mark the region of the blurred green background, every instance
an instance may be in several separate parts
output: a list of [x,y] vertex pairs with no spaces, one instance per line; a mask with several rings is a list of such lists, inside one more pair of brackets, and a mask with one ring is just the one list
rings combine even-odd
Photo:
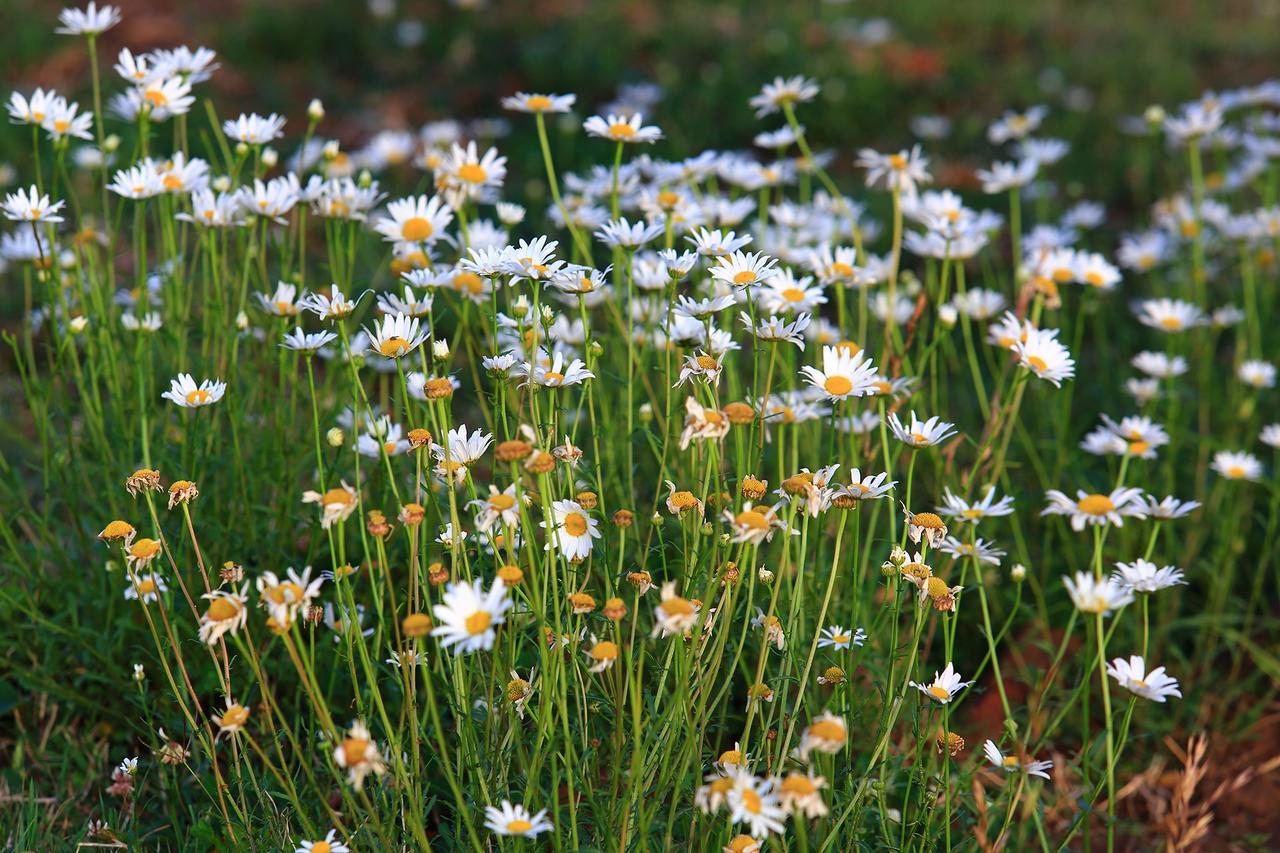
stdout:
[[[939,113],[954,121],[953,140],[936,148],[969,156],[956,181],[941,173],[941,183],[963,183],[963,171],[993,158],[982,134],[987,122],[1006,108],[1045,103],[1056,109],[1044,132],[1070,139],[1077,149],[1066,176],[1098,188],[1124,188],[1117,121],[1153,103],[1174,104],[1211,88],[1256,84],[1276,72],[1276,36],[1280,31],[1280,0],[1092,0],[1029,2],[1018,0],[850,0],[846,2],[655,2],[651,0],[555,0],[455,2],[440,0],[215,0],[201,3],[158,0],[123,0],[124,21],[102,39],[104,60],[126,45],[136,50],[199,43],[217,50],[222,66],[209,86],[223,115],[247,109],[284,112],[299,133],[308,99],[322,97],[331,114],[324,131],[352,147],[381,126],[415,127],[434,118],[497,116],[499,97],[519,89],[577,93],[583,114],[612,98],[619,83],[653,81],[667,91],[653,118],[669,135],[654,155],[676,157],[707,147],[748,148],[753,133],[781,122],[755,120],[745,101],[774,75],[807,73],[823,83],[822,101],[801,111],[813,139],[838,151],[834,172],[847,171],[856,146],[899,146],[910,141],[908,120],[919,113]],[[79,40],[53,34],[59,3],[46,0],[1,0],[0,60],[7,89],[49,86],[87,102],[85,54]],[[515,138],[502,145],[520,176],[537,175],[535,146],[521,144],[529,123],[516,121]],[[2,135],[0,158],[21,160],[27,139],[13,131]],[[571,167],[602,153],[578,143],[557,153]]]

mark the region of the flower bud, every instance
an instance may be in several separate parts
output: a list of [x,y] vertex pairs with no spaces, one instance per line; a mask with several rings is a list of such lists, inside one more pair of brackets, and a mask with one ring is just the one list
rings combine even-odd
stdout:
[[1016,582],[1020,583],[1025,580],[1027,573],[1027,569],[1023,564],[1019,563],[1014,565],[1011,570],[1011,578]]
[[432,347],[432,351],[434,358],[442,360],[448,359],[450,355],[450,349],[448,340],[443,338],[433,341]]
[[318,122],[324,118],[325,112],[322,102],[318,98],[314,98],[310,102],[307,109],[308,118],[313,122]]
[[326,440],[330,447],[335,448],[340,448],[343,444],[345,440],[345,433],[341,428],[335,427],[328,430],[326,434]]
[[267,169],[273,168],[278,164],[279,155],[275,148],[268,147],[263,149],[260,159],[262,166]]

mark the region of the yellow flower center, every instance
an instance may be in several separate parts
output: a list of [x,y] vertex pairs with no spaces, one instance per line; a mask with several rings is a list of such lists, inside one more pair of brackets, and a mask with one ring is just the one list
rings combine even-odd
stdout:
[[795,797],[806,797],[811,795],[817,790],[812,781],[805,775],[800,773],[794,773],[787,776],[783,781],[780,790]]
[[1142,455],[1149,451],[1150,447],[1150,443],[1142,440],[1131,441],[1128,447],[1130,454],[1135,455]]
[[240,604],[233,599],[222,597],[213,600],[206,612],[206,619],[212,622],[222,622],[233,618],[240,613]]
[[241,727],[247,720],[250,712],[248,708],[240,705],[232,705],[222,714],[218,721],[219,725],[224,728]]
[[494,509],[501,512],[512,508],[515,504],[515,497],[504,493],[499,494],[491,495],[489,499],[490,506]]
[[733,281],[735,284],[744,285],[754,282],[757,278],[756,273],[750,270],[744,270],[739,272],[734,276]]
[[1008,768],[1013,768],[1018,766],[1018,760],[1016,756],[1011,755],[1003,758],[1002,762],[1002,766]]
[[169,174],[163,178],[162,182],[166,189],[172,191],[181,189],[183,186],[183,181],[175,175]]
[[465,628],[471,636],[476,636],[485,632],[490,626],[492,622],[492,615],[488,612],[484,610],[478,610],[465,619]]
[[157,585],[153,578],[147,578],[138,580],[135,584],[135,589],[138,594],[142,596],[153,594],[157,590]]
[[636,134],[636,129],[629,124],[624,122],[618,122],[609,126],[608,131],[609,136],[616,140],[623,140],[632,138]]
[[483,288],[483,281],[479,275],[471,272],[460,272],[453,277],[452,282],[454,289],[460,292],[465,291],[475,294],[482,292]]
[[477,184],[483,183],[487,178],[487,172],[483,167],[477,164],[467,164],[458,169],[457,175],[459,179],[468,183]]
[[545,371],[544,376],[545,382],[549,385],[558,385],[564,382],[565,376],[563,373],[554,371]]
[[597,661],[612,660],[617,658],[619,653],[618,645],[610,641],[600,641],[594,645],[590,652],[590,656]]
[[1079,511],[1090,515],[1101,516],[1106,515],[1114,511],[1116,507],[1112,501],[1108,496],[1099,494],[1091,494],[1079,500],[1077,507]]
[[580,513],[572,512],[565,516],[562,523],[563,528],[571,535],[575,537],[579,537],[585,534],[588,529],[588,523],[586,517]]
[[806,293],[799,288],[791,287],[782,291],[781,295],[782,295],[784,299],[790,302],[802,302],[806,297]]
[[906,168],[908,163],[907,159],[900,154],[893,154],[888,157],[888,162],[891,167],[896,170],[902,170]]
[[291,581],[286,581],[269,589],[266,594],[269,600],[276,604],[286,604],[298,602],[303,598],[303,590],[298,584]]
[[142,538],[135,542],[130,549],[130,555],[137,559],[142,559],[153,557],[159,553],[160,549],[160,543],[156,540],[146,538]]
[[412,242],[420,241],[429,238],[433,233],[434,229],[431,223],[423,217],[412,217],[404,222],[402,229],[402,234],[405,240]]
[[837,375],[829,377],[824,381],[824,388],[829,395],[836,396],[841,396],[849,394],[852,390],[852,381],[846,377]]
[[742,803],[744,808],[749,812],[753,814],[759,814],[763,806],[762,800],[758,793],[752,788],[745,788],[741,794]]
[[808,733],[813,737],[832,742],[844,742],[846,735],[844,727],[837,721],[830,719],[822,719],[814,722],[809,728]]
[[520,819],[516,819],[509,822],[506,827],[509,832],[517,834],[529,832],[533,827],[533,824],[526,820]]
[[210,401],[211,395],[209,391],[204,389],[195,389],[188,393],[185,398],[188,403],[192,405],[203,405]]
[[160,89],[148,89],[143,97],[154,107],[162,107],[169,103],[167,96]]
[[311,853],[331,853],[332,849],[332,845],[328,842],[323,840],[314,843],[311,848]]
[[853,276],[855,272],[853,267],[846,263],[840,262],[836,262],[831,265],[830,269],[831,275],[845,278],[849,278]]
[[950,692],[945,688],[936,684],[928,687],[928,693],[934,698],[940,701],[945,701],[950,699]]
[[552,100],[548,97],[541,95],[535,95],[530,97],[526,101],[526,107],[531,110],[538,111],[546,110],[551,108],[553,104]]
[[1238,465],[1232,465],[1226,469],[1227,476],[1230,478],[1243,478],[1245,475],[1245,471],[1243,467]]
[[969,508],[962,511],[962,516],[969,519],[981,519],[985,514],[983,510],[978,508]]
[[369,745],[369,740],[362,738],[345,738],[341,746],[343,756],[348,767],[357,766],[365,762],[365,755]]
[[382,355],[393,358],[399,357],[405,354],[409,349],[409,343],[404,338],[393,336],[382,342],[379,347],[379,351]]
[[703,354],[696,357],[695,361],[698,367],[705,371],[718,369],[719,364],[713,356]]
[[735,520],[735,524],[740,527],[749,528],[755,530],[765,530],[769,526],[768,521],[762,513],[754,510],[745,510],[736,516]]
[[1170,316],[1161,319],[1159,322],[1162,327],[1168,330],[1178,330],[1182,328],[1182,322],[1180,318],[1174,316]]

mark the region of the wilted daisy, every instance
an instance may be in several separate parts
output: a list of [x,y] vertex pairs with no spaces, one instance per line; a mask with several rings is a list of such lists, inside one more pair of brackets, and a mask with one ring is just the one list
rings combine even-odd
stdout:
[[514,804],[507,800],[503,800],[500,807],[490,806],[485,807],[485,826],[498,835],[533,838],[539,834],[553,830],[553,824],[547,817],[547,810],[544,809],[533,815],[524,805]]
[[[554,501],[552,505],[553,516],[554,546],[571,562],[585,560],[591,553],[594,539],[600,538],[601,534],[598,529],[599,522],[588,515],[587,511],[578,502],[571,500]],[[552,542],[548,540],[547,548],[552,548]],[[541,522],[543,527],[547,527],[547,522]]]
[[339,486],[332,488],[322,494],[311,489],[303,493],[302,502],[319,504],[321,508],[321,527],[327,530],[335,523],[340,523],[347,520],[357,507],[357,495],[354,489],[343,480]]
[[667,581],[661,588],[661,601],[655,607],[655,624],[652,635],[665,637],[675,634],[682,634],[690,629],[696,620],[699,612],[697,604],[676,594],[674,581]]
[[1114,679],[1124,688],[1137,695],[1155,702],[1164,703],[1168,697],[1182,698],[1177,679],[1168,676],[1163,665],[1147,672],[1144,657],[1133,655],[1128,660],[1117,658],[1106,666],[1107,675]]
[[778,506],[770,507],[757,507],[748,501],[739,512],[735,513],[730,508],[724,511],[723,518],[733,529],[731,540],[737,543],[749,543],[758,545],[771,539],[776,529],[786,529],[786,523],[777,512]]
[[620,143],[653,143],[662,138],[662,131],[654,126],[643,126],[643,114],[635,113],[629,116],[610,114],[603,117],[598,115],[592,116],[583,123],[583,128],[588,135]]
[[936,445],[955,434],[954,424],[943,421],[937,416],[931,417],[925,421],[920,421],[912,410],[909,423],[905,424],[899,419],[896,412],[889,414],[888,424],[895,437],[912,448],[923,448]]
[[432,611],[438,623],[430,634],[441,639],[441,647],[454,646],[455,655],[491,649],[496,636],[495,627],[505,621],[505,612],[513,604],[507,593],[507,586],[499,579],[495,580],[488,591],[484,591],[482,579],[477,578],[469,583],[459,582],[449,584],[444,594],[442,603],[435,605]]
[[300,574],[294,568],[289,567],[284,578],[279,577],[274,571],[266,571],[257,579],[256,584],[263,605],[277,625],[286,626],[293,623],[300,612],[304,612],[318,595],[325,579],[321,576],[311,579],[311,567],[307,566]]
[[1024,763],[1016,754],[1004,755],[993,741],[989,739],[984,742],[983,751],[988,761],[996,767],[1008,773],[1013,773],[1020,770],[1025,771],[1028,775],[1037,776],[1046,780],[1050,779],[1048,772],[1053,766],[1053,761],[1043,761],[1029,760]]
[[334,751],[334,761],[339,767],[348,770],[348,781],[357,792],[362,789],[366,777],[371,773],[382,777],[387,771],[387,767],[376,742],[372,740],[371,733],[362,721],[355,721]]
[[620,652],[618,645],[610,640],[598,640],[593,633],[590,637],[589,647],[584,647],[583,651],[590,661],[588,671],[595,673],[600,673],[611,667],[618,659]]
[[1133,591],[1125,584],[1109,578],[1097,579],[1090,573],[1082,571],[1070,576],[1064,576],[1063,581],[1075,606],[1084,613],[1105,615],[1112,611],[1117,610],[1131,603],[1133,599]]
[[834,754],[843,749],[848,739],[848,731],[844,719],[828,712],[819,715],[803,732],[796,752],[802,761],[808,761],[811,753],[815,751],[827,754]]
[[247,583],[238,590],[216,590],[201,596],[211,603],[200,617],[199,628],[199,637],[202,642],[213,646],[223,635],[229,633],[233,635],[246,624],[248,612]]
[[821,369],[806,365],[801,368],[801,373],[813,387],[819,389],[828,400],[844,400],[850,397],[864,396],[872,392],[880,378],[872,360],[860,350],[852,354],[847,348],[836,346],[823,346]]
[[1244,480],[1256,482],[1261,479],[1263,473],[1262,462],[1255,455],[1241,451],[1221,451],[1214,454],[1210,467],[1223,478],[1230,480]]
[[834,648],[840,650],[848,649],[852,646],[862,646],[867,638],[866,632],[860,627],[851,633],[837,624],[823,629],[817,643],[817,648]]
[[936,702],[943,704],[949,703],[959,691],[971,685],[974,682],[964,682],[959,674],[954,671],[952,664],[948,663],[945,669],[940,673],[935,672],[935,679],[930,684],[923,684],[912,681],[908,683],[914,687]]
[[162,397],[183,408],[197,408],[214,404],[223,398],[227,385],[224,381],[205,379],[198,386],[190,374],[183,373],[171,381],[170,390],[163,393]]
[[1112,524],[1122,527],[1124,517],[1145,517],[1145,506],[1142,501],[1142,490],[1137,488],[1118,488],[1107,494],[1089,493],[1077,489],[1077,497],[1074,501],[1061,491],[1051,490],[1045,493],[1049,503],[1040,515],[1069,515],[1073,531],[1082,531],[1088,525]]
[[225,701],[225,708],[214,716],[214,722],[219,728],[218,737],[238,732],[247,722],[250,715],[249,708],[236,702],[228,696]]

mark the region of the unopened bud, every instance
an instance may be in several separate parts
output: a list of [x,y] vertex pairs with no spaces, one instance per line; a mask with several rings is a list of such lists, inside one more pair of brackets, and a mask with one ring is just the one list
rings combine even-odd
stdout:
[[318,122],[324,118],[325,112],[322,102],[317,98],[311,100],[307,109],[307,114],[310,120],[314,122]]

